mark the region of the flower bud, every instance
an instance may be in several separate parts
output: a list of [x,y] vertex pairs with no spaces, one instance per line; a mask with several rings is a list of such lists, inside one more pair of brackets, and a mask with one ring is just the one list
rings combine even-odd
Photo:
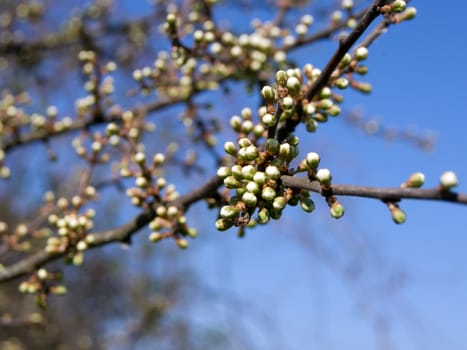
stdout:
[[395,0],[390,4],[392,12],[396,13],[403,12],[406,8],[406,2],[401,0]]
[[279,210],[281,210],[285,208],[287,204],[287,199],[282,196],[274,198],[273,203],[272,205],[274,209]]
[[367,59],[368,55],[368,50],[366,47],[360,46],[362,47],[358,47],[355,52],[355,57],[358,61],[362,61],[366,59]]
[[397,207],[394,207],[391,211],[391,213],[393,221],[397,224],[401,224],[405,222],[406,220],[406,215],[404,211]]
[[230,141],[226,142],[225,141],[224,148],[225,152],[228,154],[235,156],[237,151],[234,143]]
[[335,86],[340,89],[346,89],[348,87],[349,83],[347,79],[343,78],[338,78],[334,83]]
[[240,117],[235,115],[236,116],[232,116],[230,120],[230,125],[234,131],[238,132],[241,130],[242,120]]
[[316,178],[321,184],[322,185],[330,185],[332,178],[332,177],[331,173],[329,169],[323,168],[324,169],[319,169],[317,173],[316,174]]
[[224,179],[224,183],[225,187],[229,188],[230,189],[234,189],[238,188],[242,186],[241,182],[238,180],[233,176],[229,176]]
[[242,196],[242,200],[248,207],[252,207],[256,206],[257,202],[257,198],[253,193],[249,192],[245,192]]
[[417,173],[413,173],[406,182],[401,185],[401,187],[408,188],[417,188],[421,187],[424,183],[425,182],[425,178],[424,174],[420,172],[415,172]]
[[264,125],[268,127],[271,127],[275,125],[276,123],[276,118],[273,114],[267,113],[266,114],[262,116],[261,120]]
[[259,154],[257,147],[253,145],[246,147],[245,154],[246,160],[249,161],[255,160],[258,158]]
[[217,171],[217,175],[222,178],[226,178],[227,176],[231,175],[231,169],[227,167],[223,166],[224,167],[220,167]]
[[341,204],[337,201],[335,201],[331,206],[330,210],[330,214],[333,218],[337,219],[341,218],[344,214],[344,208],[342,204]]
[[448,190],[456,186],[457,186],[458,182],[457,175],[452,171],[445,171],[440,177],[440,182],[442,189],[447,190]]
[[242,167],[241,171],[242,177],[248,180],[252,180],[255,173],[256,173],[256,169],[251,165],[247,165],[247,166]]
[[219,219],[218,219],[215,224],[217,230],[222,231],[224,231],[228,229],[233,226],[233,222],[232,221],[227,219],[221,219],[223,218]]
[[274,89],[270,86],[267,85],[262,88],[261,93],[263,97],[267,103],[271,103],[273,102],[275,98],[275,94]]
[[188,241],[186,239],[182,238],[177,238],[176,240],[176,244],[177,244],[179,248],[183,249],[187,249],[189,245]]
[[268,187],[263,188],[261,195],[261,197],[265,200],[269,201],[274,199],[276,196],[276,192],[272,187],[266,186]]
[[289,96],[287,96],[282,99],[282,103],[281,105],[284,110],[288,110],[293,108],[294,104],[294,103],[293,99]]
[[408,7],[402,14],[401,12],[400,19],[401,21],[408,20],[412,19],[416,17],[417,11],[415,7]]
[[256,183],[260,186],[261,186],[266,183],[267,179],[265,173],[263,172],[256,172],[253,177],[253,181]]
[[280,148],[280,144],[278,140],[271,138],[270,138],[266,140],[266,150],[273,155],[277,154],[278,153]]
[[278,72],[277,70],[275,77],[277,85],[284,86],[286,85],[287,81],[287,74],[285,71],[281,70],[279,70]]
[[269,212],[267,208],[263,208],[259,210],[258,215],[258,221],[260,224],[264,224],[268,222],[270,220],[270,216]]
[[149,239],[150,241],[156,243],[154,242],[158,242],[162,240],[163,239],[163,235],[160,233],[156,232],[152,232],[149,237]]
[[320,155],[314,152],[311,152],[306,155],[306,164],[312,169],[317,169],[317,166],[318,168],[320,161]]
[[287,79],[286,85],[288,89],[288,90],[292,95],[296,95],[300,90],[301,84],[298,78],[294,76],[292,76]]
[[310,213],[315,210],[315,205],[314,201],[310,198],[305,198],[300,200],[300,205],[303,210],[308,213]]
[[268,178],[272,179],[276,179],[280,178],[281,174],[279,168],[275,166],[269,165],[271,166],[266,167],[265,172]]
[[252,193],[256,195],[259,191],[260,190],[259,186],[256,182],[252,181],[251,181],[247,183],[246,188],[247,191]]

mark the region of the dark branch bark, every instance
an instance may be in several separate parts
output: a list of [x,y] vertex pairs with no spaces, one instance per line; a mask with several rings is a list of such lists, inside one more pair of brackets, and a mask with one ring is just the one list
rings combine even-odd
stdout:
[[[155,218],[155,214],[154,209],[150,208],[145,210],[140,214],[127,223],[119,227],[104,231],[93,233],[94,239],[94,243],[88,248],[90,249],[111,243],[120,242],[128,242],[131,236],[146,226]],[[28,274],[45,264],[63,257],[66,253],[57,254],[51,255],[45,252],[45,250],[40,250],[10,266],[0,267],[0,283],[8,281]],[[185,210],[187,210],[191,205],[204,198],[206,198],[214,194],[219,186],[221,185],[222,181],[219,177],[215,176],[191,192],[176,199],[171,203]]]
[[[439,188],[429,189],[407,188],[394,188],[376,187],[347,185],[333,184],[327,193],[331,195],[352,196],[367,198],[373,198],[385,201],[398,201],[404,199],[433,200],[458,203],[459,204],[467,204],[467,194],[461,194],[449,191],[442,190]],[[319,193],[323,192],[318,181],[311,181],[306,178],[301,178],[285,175],[280,178],[284,186],[299,189],[304,189]]]

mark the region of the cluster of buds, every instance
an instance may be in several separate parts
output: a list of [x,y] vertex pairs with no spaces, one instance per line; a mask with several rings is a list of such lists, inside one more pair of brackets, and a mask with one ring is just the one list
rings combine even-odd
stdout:
[[182,210],[173,205],[159,205],[156,209],[156,217],[150,222],[149,227],[152,232],[149,237],[150,241],[154,242],[158,242],[169,237],[174,239],[176,243],[180,248],[184,249],[188,248],[188,242],[185,237],[195,238],[197,235],[196,229],[188,226],[186,218]]
[[46,308],[47,304],[47,298],[49,294],[58,295],[64,295],[67,293],[67,289],[64,285],[57,283],[62,280],[62,274],[58,272],[53,272],[49,271],[44,268],[41,268],[31,275],[28,280],[21,282],[19,286],[19,292],[25,293],[32,294],[36,296],[36,303],[42,308]]
[[[93,229],[94,223],[95,211],[92,209],[87,209],[80,213],[81,209],[85,203],[95,198],[96,194],[96,189],[89,185],[85,190],[82,196],[75,196],[70,200],[63,197],[59,198],[55,203],[56,211],[48,216],[48,223],[55,229],[57,234],[49,237],[45,249],[46,252],[52,255],[65,253],[67,260],[75,265],[82,265],[84,258],[84,253],[94,242],[94,236],[88,232]],[[53,194],[49,192],[46,197],[46,201],[51,202],[55,200]]]

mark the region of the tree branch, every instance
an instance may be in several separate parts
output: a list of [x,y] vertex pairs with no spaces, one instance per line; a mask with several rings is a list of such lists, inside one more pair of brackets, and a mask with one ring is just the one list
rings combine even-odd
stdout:
[[[94,241],[88,248],[91,249],[111,243],[130,241],[131,236],[150,223],[156,216],[153,208],[148,208],[125,224],[109,230],[93,233]],[[54,261],[65,256],[67,252],[51,255],[44,250],[40,250],[25,258],[9,266],[0,267],[0,283],[8,281],[28,274],[47,263]],[[191,192],[179,197],[167,205],[174,205],[184,209],[186,211],[191,205],[200,200],[213,195],[222,182],[219,177],[215,176]]]
[[[462,194],[454,192],[442,190],[439,188],[430,189],[408,188],[400,188],[396,187],[392,188],[362,186],[350,185],[332,184],[331,189],[327,193],[331,195],[352,196],[367,198],[373,198],[385,201],[398,201],[402,199],[408,199],[431,200],[450,202],[461,204],[467,204],[467,194]],[[281,179],[283,185],[292,188],[309,190],[318,193],[322,193],[321,184],[317,181],[311,181],[306,178],[302,178],[284,175]]]

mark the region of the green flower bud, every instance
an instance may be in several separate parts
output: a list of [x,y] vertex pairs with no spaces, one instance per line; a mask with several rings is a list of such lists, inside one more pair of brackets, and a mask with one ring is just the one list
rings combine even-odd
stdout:
[[273,200],[276,196],[276,192],[272,187],[266,186],[268,187],[263,188],[261,195],[261,196],[263,199],[268,201]]
[[330,214],[333,218],[337,219],[341,218],[344,214],[344,208],[342,204],[341,204],[337,201],[335,201],[331,206],[330,210]]
[[236,179],[241,180],[243,179],[243,174],[242,170],[243,170],[242,166],[238,165],[233,165],[231,168],[231,173]]
[[183,249],[187,249],[189,245],[189,244],[187,240],[183,238],[178,238],[177,237],[176,242],[179,248]]
[[275,97],[275,93],[274,89],[270,86],[267,85],[262,88],[261,93],[263,97],[267,103],[271,103],[274,101]]
[[287,82],[287,74],[285,71],[281,70],[279,70],[278,72],[277,70],[275,77],[277,85],[281,86],[285,86]]
[[341,108],[337,105],[332,105],[326,112],[328,115],[333,116],[338,116],[341,112]]
[[223,206],[220,211],[220,214],[221,218],[226,219],[232,219],[238,216],[238,215],[240,211],[237,207],[228,205],[227,206]]
[[267,179],[266,174],[263,172],[256,172],[253,177],[253,181],[259,185],[260,186],[261,186],[266,183]]
[[320,183],[322,185],[330,185],[332,178],[332,177],[331,173],[329,169],[323,168],[324,169],[319,169],[317,173],[316,174],[316,178]]
[[401,185],[401,187],[412,188],[417,188],[421,187],[424,183],[425,182],[425,178],[424,174],[420,172],[415,172],[417,173],[412,174],[406,182]]
[[306,123],[305,126],[307,131],[310,132],[315,132],[317,129],[318,125],[317,121],[313,119],[309,119]]
[[271,179],[276,179],[280,178],[281,174],[279,169],[277,166],[273,166],[271,165],[267,167],[266,166],[265,172],[268,178]]
[[415,7],[408,7],[402,14],[401,12],[400,19],[401,21],[410,20],[416,17],[417,11]]
[[307,165],[312,169],[317,169],[317,166],[318,168],[320,161],[320,155],[314,152],[311,152],[307,154],[305,160]]
[[279,210],[281,210],[285,208],[287,204],[287,199],[282,196],[274,198],[273,203],[272,205],[274,209]]
[[440,177],[440,184],[443,190],[448,190],[458,185],[458,179],[456,174],[452,171],[445,171]]
[[251,145],[252,145],[252,141],[248,138],[242,138],[240,139],[239,139],[238,143],[241,148],[245,148]]
[[350,54],[348,53],[346,53],[339,64],[339,68],[344,68],[349,65],[352,60],[352,58]]
[[257,147],[253,145],[246,147],[245,152],[246,160],[250,161],[255,160],[258,158],[259,154]]
[[309,115],[310,115],[316,112],[316,108],[314,104],[313,103],[310,103],[306,104],[303,108],[305,113]]
[[327,86],[326,86],[322,88],[319,95],[320,99],[325,99],[329,98],[332,94],[332,90]]
[[224,148],[225,152],[228,154],[235,156],[237,151],[234,143],[230,141],[226,142],[225,141]]
[[152,232],[149,237],[149,239],[150,241],[155,243],[161,241],[163,239],[163,235],[160,233],[156,232]]
[[253,135],[257,138],[262,138],[265,130],[264,126],[260,124],[257,124],[253,129]]
[[227,167],[223,166],[217,170],[217,175],[222,178],[226,178],[227,176],[231,175],[231,169]]
[[287,143],[283,143],[285,144],[281,144],[279,150],[279,157],[285,160],[289,160],[292,159],[293,152],[292,149],[291,145]]
[[280,148],[280,144],[278,140],[271,138],[270,138],[266,140],[266,150],[273,155],[277,154],[278,153]]
[[272,208],[269,212],[271,218],[275,220],[276,220],[280,219],[282,214],[282,210],[279,210]]
[[366,47],[360,46],[362,47],[358,47],[355,51],[355,57],[357,60],[358,61],[362,61],[366,59],[367,59],[368,55],[368,50]]
[[288,89],[288,90],[292,95],[296,95],[300,90],[301,84],[298,78],[294,76],[292,76],[287,79],[286,85]]
[[256,195],[257,194],[258,194],[260,189],[258,184],[256,182],[252,181],[251,181],[247,183],[246,188],[247,191],[252,193]]
[[397,13],[403,12],[406,8],[406,2],[401,0],[395,0],[390,4],[392,12]]
[[51,286],[50,289],[49,288],[51,294],[58,295],[65,295],[67,293],[67,289],[66,286],[60,285],[53,285],[55,286]]
[[242,200],[245,204],[245,205],[249,207],[253,207],[256,206],[257,202],[257,198],[253,193],[249,192],[245,192],[242,196]]
[[241,173],[243,178],[250,180],[252,180],[254,175],[255,175],[256,171],[256,170],[252,165],[248,165],[243,167],[242,166]]
[[359,91],[363,93],[371,93],[372,89],[372,85],[370,83],[360,82],[353,82],[352,87],[353,87]]
[[333,102],[329,99],[323,99],[318,102],[317,107],[320,109],[326,110],[333,106]]
[[234,176],[229,176],[224,179],[224,186],[230,189],[234,189],[239,188],[242,186],[241,182],[237,180]]
[[218,219],[215,224],[217,230],[222,231],[224,231],[228,229],[233,226],[233,222],[232,221],[227,219],[221,219],[223,218],[219,219]]
[[250,120],[246,120],[242,122],[241,129],[242,132],[247,134],[251,132],[253,129],[254,125],[252,121]]
[[266,114],[262,116],[261,120],[264,125],[268,127],[271,127],[275,125],[276,123],[276,118],[273,114],[267,113]]
[[300,205],[303,210],[308,213],[310,213],[315,210],[315,205],[314,201],[310,198],[305,198],[300,200]]
[[234,115],[236,116],[232,116],[230,120],[230,125],[234,131],[238,132],[241,130],[242,122],[242,118],[238,116]]
[[258,215],[258,222],[261,224],[265,224],[270,220],[270,216],[269,212],[267,208],[263,208],[259,210]]
[[338,78],[334,83],[335,86],[340,89],[346,89],[348,87],[349,83],[349,81],[347,79],[343,78]]
[[397,207],[393,207],[393,208],[391,211],[392,218],[395,223],[397,224],[401,224],[405,222],[406,220],[406,215],[404,211]]
[[287,96],[282,99],[282,103],[281,105],[284,110],[288,110],[292,109],[294,105],[294,101],[292,97]]

